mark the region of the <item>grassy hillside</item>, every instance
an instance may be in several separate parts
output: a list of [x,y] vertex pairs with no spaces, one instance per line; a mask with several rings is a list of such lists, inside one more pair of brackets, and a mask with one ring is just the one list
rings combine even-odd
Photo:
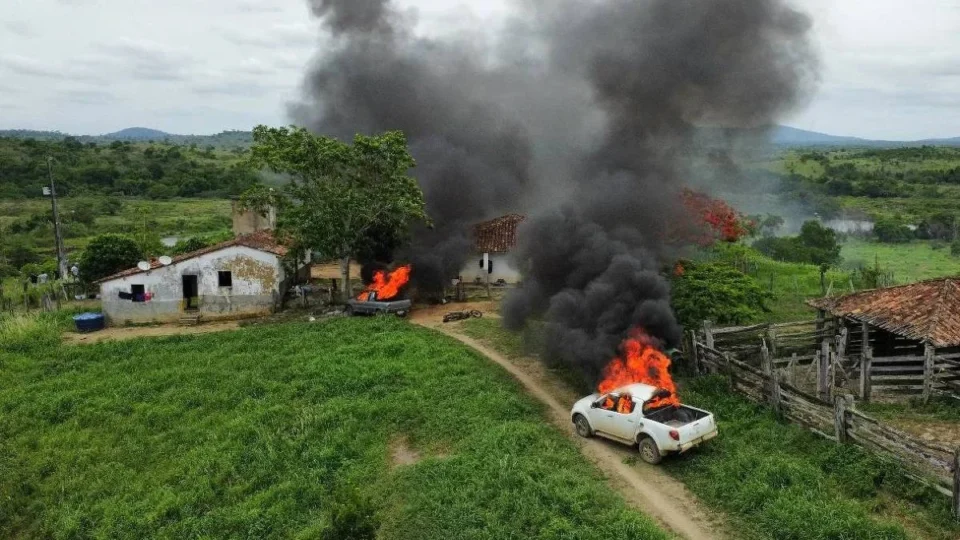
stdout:
[[35,339],[35,332],[0,330],[0,538],[373,538],[421,539],[474,538],[668,538],[647,519],[626,507],[570,442],[545,421],[540,407],[504,372],[452,340],[390,317],[254,327],[231,333],[70,347]]

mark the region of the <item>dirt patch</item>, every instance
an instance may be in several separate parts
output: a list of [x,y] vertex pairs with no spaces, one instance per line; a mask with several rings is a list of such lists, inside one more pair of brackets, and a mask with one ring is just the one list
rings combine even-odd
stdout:
[[496,301],[475,301],[477,302],[449,303],[444,305],[422,306],[415,306],[411,311],[410,317],[413,322],[425,326],[442,325],[443,317],[448,313],[456,311],[465,311],[478,310],[482,312],[484,317],[499,318],[499,303]]
[[121,341],[149,337],[162,337],[178,335],[190,335],[212,333],[239,329],[239,321],[225,321],[192,326],[164,325],[160,326],[126,327],[109,328],[98,332],[90,333],[65,333],[62,337],[65,344],[89,344],[107,341]]
[[409,466],[418,463],[422,458],[421,454],[415,449],[410,446],[409,441],[405,438],[398,438],[391,443],[390,448],[390,456],[393,467]]
[[[442,325],[435,316],[414,317],[414,322],[432,328],[458,340],[476,350],[505,369],[525,386],[529,393],[548,406],[550,419],[576,443],[583,454],[594,463],[606,474],[611,485],[617,489],[631,505],[658,522],[665,528],[684,538],[693,539],[726,538],[728,528],[720,516],[706,509],[684,485],[658,468],[641,463],[634,465],[627,463],[635,461],[636,453],[632,448],[599,439],[586,440],[575,435],[568,415],[576,396],[571,390],[561,391],[563,384],[554,380],[548,370],[534,367],[540,362],[532,360],[509,359],[479,342],[457,331],[457,325]],[[463,309],[464,304],[457,304],[457,309]]]
[[921,419],[901,418],[884,418],[884,422],[900,430],[916,436],[919,440],[953,448],[960,447],[960,423],[948,421]]

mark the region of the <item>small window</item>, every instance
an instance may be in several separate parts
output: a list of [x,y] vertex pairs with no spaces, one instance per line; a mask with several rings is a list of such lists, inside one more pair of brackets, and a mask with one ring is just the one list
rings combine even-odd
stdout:
[[141,296],[145,294],[145,286],[143,285],[131,285],[131,294],[135,296],[139,295]]
[[232,272],[228,271],[219,271],[218,274],[218,287],[232,287]]

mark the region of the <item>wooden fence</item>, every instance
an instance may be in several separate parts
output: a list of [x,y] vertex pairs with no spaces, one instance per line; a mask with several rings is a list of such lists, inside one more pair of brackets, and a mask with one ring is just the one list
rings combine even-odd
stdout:
[[[804,391],[781,379],[781,371],[776,368],[770,351],[760,345],[760,367],[755,367],[700,341],[695,333],[691,333],[690,361],[696,373],[708,372],[722,374],[728,378],[730,387],[756,402],[768,404],[783,418],[798,424],[823,437],[841,443],[853,443],[899,464],[906,475],[952,498],[952,514],[960,521],[960,450],[918,440],[914,437],[867,416],[855,409],[852,395],[836,396],[831,402]],[[830,364],[819,362],[818,371]]]

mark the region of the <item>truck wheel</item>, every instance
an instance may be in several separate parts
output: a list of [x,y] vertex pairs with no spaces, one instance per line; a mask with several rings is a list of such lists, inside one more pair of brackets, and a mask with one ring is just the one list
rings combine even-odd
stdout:
[[641,459],[647,463],[654,465],[658,465],[662,460],[662,456],[656,443],[651,437],[644,437],[639,442],[639,446],[638,448]]
[[344,312],[346,316],[351,317],[354,315],[354,311],[353,306],[348,306],[345,308]]
[[377,309],[375,313],[375,316],[380,317],[384,316],[386,312],[382,309]]
[[583,415],[577,414],[574,418],[574,423],[577,434],[585,438],[589,438],[593,436],[593,433],[587,420]]

